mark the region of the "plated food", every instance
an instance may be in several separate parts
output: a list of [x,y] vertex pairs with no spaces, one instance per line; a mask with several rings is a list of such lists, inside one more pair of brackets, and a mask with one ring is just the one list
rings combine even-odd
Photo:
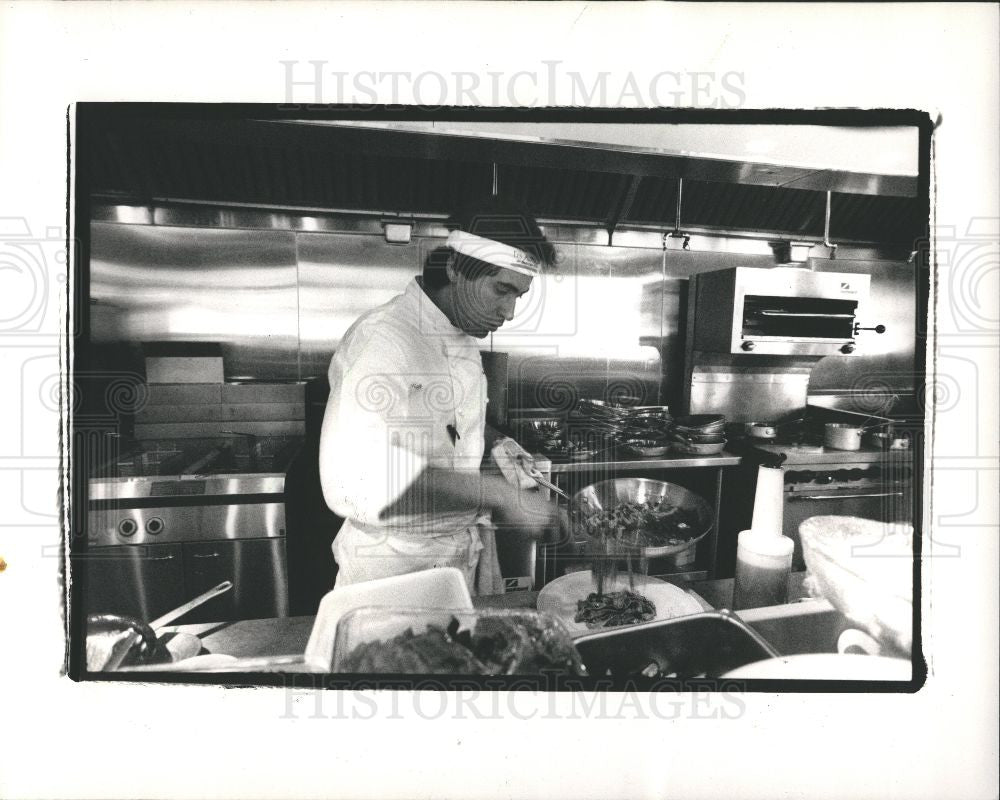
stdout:
[[654,619],[656,615],[656,607],[651,601],[642,595],[628,589],[604,594],[592,592],[584,599],[578,600],[578,610],[574,621],[586,624],[588,628],[604,628],[637,623]]
[[[574,639],[584,635],[629,628],[633,623],[622,620],[621,624],[606,627],[589,626],[585,621],[575,621],[580,612],[580,602],[585,601],[596,592],[597,578],[591,570],[566,573],[547,584],[540,591],[537,602],[537,609],[556,618]],[[655,609],[652,621],[669,619],[699,613],[709,607],[689,591],[654,577],[635,575],[631,586],[626,576],[620,575],[613,579],[605,579],[603,597],[614,597],[616,593],[627,592],[644,597]]]

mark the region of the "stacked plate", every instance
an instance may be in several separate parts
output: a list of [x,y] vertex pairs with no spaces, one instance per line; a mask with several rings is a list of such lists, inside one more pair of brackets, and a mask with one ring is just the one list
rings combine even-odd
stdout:
[[722,415],[713,415],[703,414],[677,418],[671,427],[670,434],[673,451],[693,455],[714,455],[722,452],[726,444],[725,430],[726,418]]
[[646,457],[662,456],[669,451],[671,444],[669,433],[672,420],[667,406],[640,406],[628,409],[625,420],[625,427],[618,439],[625,451],[631,454]]

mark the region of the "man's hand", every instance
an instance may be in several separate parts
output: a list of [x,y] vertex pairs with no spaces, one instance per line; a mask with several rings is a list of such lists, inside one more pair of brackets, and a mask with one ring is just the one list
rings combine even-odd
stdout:
[[531,489],[537,485],[533,476],[542,474],[534,468],[534,458],[514,440],[508,437],[504,437],[496,441],[491,450],[491,456],[494,463],[508,481],[522,489]]
[[553,500],[544,498],[537,490],[519,490],[511,487],[494,507],[495,515],[494,520],[499,530],[514,533],[522,533],[532,538],[537,538],[547,543],[563,542],[568,540],[569,526],[566,515]]

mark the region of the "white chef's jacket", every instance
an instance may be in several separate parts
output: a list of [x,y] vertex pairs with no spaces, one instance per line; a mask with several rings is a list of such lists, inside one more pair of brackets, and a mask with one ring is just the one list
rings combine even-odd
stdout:
[[[413,509],[380,520],[379,513],[399,498],[426,466],[478,472],[483,457],[487,390],[477,341],[453,325],[414,279],[402,294],[359,318],[346,333],[329,367],[330,393],[322,427],[320,449],[320,476],[326,501],[337,514],[347,518],[332,546],[339,567],[337,586],[440,566],[460,567],[472,590],[485,532],[489,520],[475,505],[461,511],[441,512]],[[492,584],[499,582],[499,574],[489,578]]]

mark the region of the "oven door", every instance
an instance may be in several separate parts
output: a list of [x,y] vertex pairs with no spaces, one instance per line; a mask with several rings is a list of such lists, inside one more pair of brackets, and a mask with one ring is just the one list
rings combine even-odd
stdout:
[[751,294],[744,296],[741,331],[743,339],[766,339],[796,341],[818,340],[823,341],[841,342],[853,339],[853,329],[858,303],[854,300],[758,295]]
[[830,486],[813,488],[807,487],[786,488],[783,523],[783,533],[794,541],[793,570],[804,570],[805,566],[798,532],[800,524],[807,518],[820,515],[852,516],[883,521],[912,523],[912,497],[909,485],[895,485],[857,486],[842,487]]

